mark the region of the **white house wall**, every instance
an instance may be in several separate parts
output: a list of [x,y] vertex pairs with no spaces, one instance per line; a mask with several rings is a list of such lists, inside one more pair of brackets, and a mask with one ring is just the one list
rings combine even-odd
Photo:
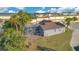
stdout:
[[59,34],[65,32],[65,28],[63,27],[64,28],[60,28],[47,30],[44,31],[44,36],[49,36]]
[[0,16],[0,19],[10,19],[10,16]]
[[49,19],[47,18],[37,18],[36,20],[38,21],[47,20]]

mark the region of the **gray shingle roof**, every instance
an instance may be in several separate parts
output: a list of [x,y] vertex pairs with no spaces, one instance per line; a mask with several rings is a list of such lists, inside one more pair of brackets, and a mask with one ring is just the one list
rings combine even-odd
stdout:
[[58,22],[54,22],[46,20],[44,20],[39,23],[43,30],[47,30],[52,29],[60,28],[64,27],[64,25]]

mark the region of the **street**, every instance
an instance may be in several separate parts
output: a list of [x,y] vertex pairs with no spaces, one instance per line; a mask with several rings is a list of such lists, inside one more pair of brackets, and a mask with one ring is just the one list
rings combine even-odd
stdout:
[[70,44],[73,49],[74,50],[75,50],[79,51],[79,47],[76,46],[79,46],[79,23],[75,23],[75,24],[70,25],[71,29],[73,30],[72,39],[70,43]]

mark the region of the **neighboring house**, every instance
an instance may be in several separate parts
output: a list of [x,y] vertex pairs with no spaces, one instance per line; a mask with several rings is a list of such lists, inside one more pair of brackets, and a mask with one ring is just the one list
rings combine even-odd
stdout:
[[14,13],[0,13],[0,19],[2,19],[2,23],[6,22],[5,21],[10,19],[12,14]]
[[65,32],[65,26],[62,24],[58,22],[56,23],[57,22],[53,22],[49,20],[44,20],[40,22],[38,26],[37,26],[35,30],[36,32],[35,33],[36,35],[45,36],[49,36],[54,35]]
[[[55,13],[56,14],[52,13],[36,13],[37,18],[36,19],[32,19],[31,23],[36,23],[41,21],[45,19],[45,20],[49,20],[49,19],[55,22],[60,22],[64,20],[65,18],[70,17],[71,18],[75,16],[75,17],[79,18],[79,15],[78,17],[79,13],[78,15],[69,15],[71,14],[67,15],[63,15],[67,13],[64,13],[60,15]],[[4,19],[3,22],[6,20],[10,19],[11,15],[15,13],[0,13],[0,19]]]
[[5,20],[9,20],[12,14],[13,13],[0,13],[0,35],[3,31],[2,27],[5,21]]
[[[77,17],[79,19],[79,15],[79,14],[73,13],[61,13],[63,14],[55,13],[36,13],[37,18],[36,19],[32,19],[31,23],[37,23],[44,20],[45,19],[46,20],[50,20],[54,22],[61,22],[65,20],[67,18]],[[78,20],[77,22],[79,22],[79,20]]]
[[25,35],[32,34],[33,34],[33,25],[31,24],[26,24],[24,29]]
[[13,13],[0,13],[0,19],[10,19],[10,18]]

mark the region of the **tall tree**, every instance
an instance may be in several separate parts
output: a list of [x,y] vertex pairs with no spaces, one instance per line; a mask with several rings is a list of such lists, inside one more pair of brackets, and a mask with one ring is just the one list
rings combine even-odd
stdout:
[[22,11],[20,11],[17,13],[18,17],[18,21],[20,24],[21,31],[22,29],[24,32],[24,26],[29,23],[30,23],[30,22],[32,19],[32,15],[24,12]]
[[72,21],[72,18],[66,18],[65,21],[67,28],[69,26],[71,21]]
[[18,17],[18,18],[20,22],[22,26],[23,24],[23,26],[32,20],[32,15],[24,12],[23,11],[19,11],[18,15],[17,13]]
[[24,36],[24,31],[22,31],[25,26],[25,24],[26,24],[31,21],[31,15],[22,11],[18,12],[20,13],[14,14],[12,15],[10,19],[11,20],[5,21],[5,22],[3,26],[4,31],[3,34],[3,35],[0,39],[0,46],[1,46],[6,49],[9,50],[25,50],[26,48],[26,42],[25,44],[26,38]]
[[0,46],[1,44],[3,48],[7,50],[25,50],[26,48],[25,39],[23,35],[22,35],[20,31],[17,32],[17,31],[12,28],[8,29],[5,33],[4,31],[4,34],[1,38],[0,44],[1,42]]
[[79,19],[77,17],[73,17],[72,20],[73,21],[77,21]]

